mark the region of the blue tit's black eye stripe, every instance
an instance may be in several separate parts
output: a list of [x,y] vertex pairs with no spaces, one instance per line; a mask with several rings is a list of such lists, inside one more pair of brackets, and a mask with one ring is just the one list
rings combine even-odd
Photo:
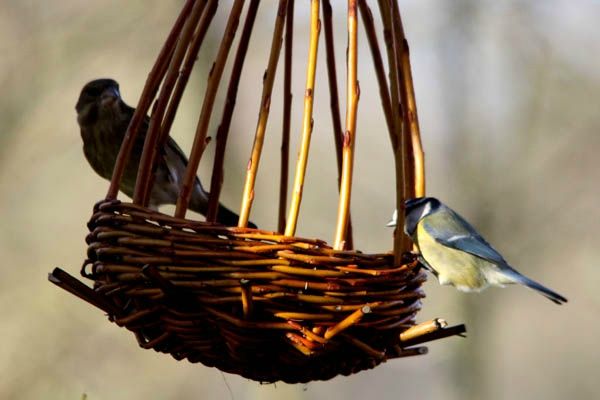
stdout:
[[435,199],[428,197],[421,197],[419,198],[406,199],[405,205],[407,210],[408,211],[412,210],[418,207],[420,207],[432,202],[436,201]]

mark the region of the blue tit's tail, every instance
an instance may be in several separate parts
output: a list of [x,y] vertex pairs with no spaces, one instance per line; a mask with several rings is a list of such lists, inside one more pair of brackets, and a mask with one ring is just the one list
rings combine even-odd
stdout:
[[532,289],[538,292],[543,295],[547,298],[555,303],[560,305],[568,301],[566,298],[546,287],[521,274],[512,268],[504,265],[503,271],[506,275],[510,276],[515,283],[519,283]]

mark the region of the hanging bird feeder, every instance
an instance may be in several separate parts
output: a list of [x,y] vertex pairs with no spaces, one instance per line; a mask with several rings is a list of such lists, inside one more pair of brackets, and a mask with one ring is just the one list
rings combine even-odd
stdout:
[[[57,267],[50,275],[50,281],[106,312],[111,321],[134,332],[140,347],[170,354],[178,360],[185,359],[263,382],[303,382],[326,379],[371,368],[389,359],[426,353],[424,342],[465,332],[464,325],[449,327],[439,318],[416,325],[425,273],[411,252],[412,244],[399,228],[393,234],[393,250],[384,254],[367,254],[353,249],[349,207],[352,188],[353,160],[360,89],[357,76],[359,15],[367,37],[395,161],[397,209],[403,210],[404,199],[424,195],[424,169],[408,50],[397,1],[379,0],[378,9],[386,45],[379,46],[375,22],[366,0],[347,1],[346,119],[341,121],[337,79],[340,64],[335,61],[331,1],[302,2],[309,9],[310,26],[300,146],[289,208],[287,199],[289,154],[294,0],[279,0],[259,106],[253,147],[248,164],[238,227],[229,227],[214,223],[223,179],[223,160],[239,85],[260,1],[249,0],[244,14],[244,0],[233,0],[214,64],[210,70],[187,169],[173,216],[148,209],[156,152],[166,141],[185,87],[218,5],[216,0],[187,0],[152,68],[119,153],[106,199],[96,204],[88,228],[88,252],[80,274],[94,282],[91,288]],[[295,236],[310,146],[316,69],[323,24],[333,135],[336,144],[339,179],[339,207],[333,243]],[[247,228],[273,94],[273,83],[283,47],[283,119],[278,231]],[[207,144],[209,121],[220,117],[211,183],[207,223],[185,218],[197,169]],[[118,187],[141,124],[153,105],[132,203],[117,200]],[[227,97],[220,115],[214,104],[218,87],[227,83]],[[223,77],[227,61],[233,63],[228,82]],[[240,36],[235,52],[231,46],[236,35]],[[399,213],[398,227],[403,225],[403,212]]]

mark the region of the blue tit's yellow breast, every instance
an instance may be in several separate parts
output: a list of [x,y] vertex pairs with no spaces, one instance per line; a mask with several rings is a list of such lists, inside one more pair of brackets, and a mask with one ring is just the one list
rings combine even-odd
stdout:
[[487,262],[468,253],[445,246],[436,241],[424,227],[422,221],[417,225],[416,239],[417,245],[422,256],[432,269],[433,268],[437,273],[440,284],[447,284],[455,286],[458,289],[464,291],[477,291],[483,289],[488,286],[485,275],[482,271],[487,265],[484,266]]

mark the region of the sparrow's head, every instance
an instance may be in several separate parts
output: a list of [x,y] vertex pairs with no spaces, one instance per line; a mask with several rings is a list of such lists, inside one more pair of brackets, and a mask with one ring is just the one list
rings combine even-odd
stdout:
[[122,102],[119,90],[119,85],[114,79],[97,79],[86,84],[83,88],[75,107],[78,115],[77,120],[80,125],[90,125],[96,122],[100,118],[111,115],[119,110]]
[[414,233],[418,223],[421,219],[437,211],[442,206],[440,201],[432,197],[422,197],[406,200],[405,205],[405,232],[411,237]]

